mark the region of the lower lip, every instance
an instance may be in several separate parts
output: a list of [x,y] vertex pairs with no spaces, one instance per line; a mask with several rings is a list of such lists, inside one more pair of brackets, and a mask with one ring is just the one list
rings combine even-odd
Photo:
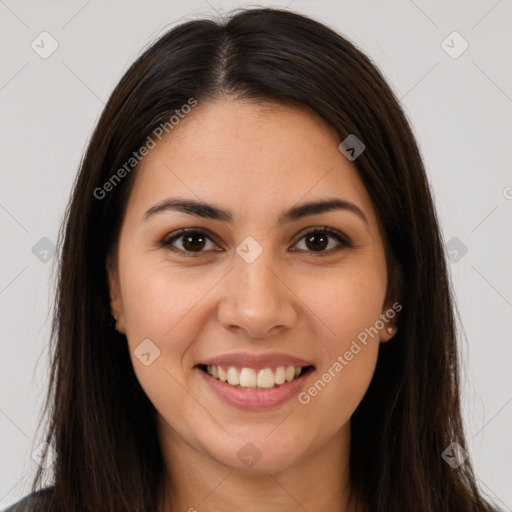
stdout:
[[274,408],[285,403],[297,395],[304,386],[306,381],[312,372],[311,369],[304,374],[290,382],[268,389],[264,389],[238,388],[214,378],[199,368],[195,368],[199,372],[204,380],[223,401],[231,405],[240,409],[251,410],[262,410]]

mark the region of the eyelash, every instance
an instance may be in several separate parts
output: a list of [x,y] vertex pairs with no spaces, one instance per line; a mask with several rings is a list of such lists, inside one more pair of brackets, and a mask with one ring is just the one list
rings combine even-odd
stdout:
[[[336,253],[344,248],[354,248],[354,246],[349,239],[337,231],[327,227],[316,227],[310,229],[301,236],[295,243],[295,245],[309,235],[317,233],[324,233],[338,241],[340,245],[327,251],[311,251],[305,250],[305,252],[310,252],[316,257],[321,257],[330,255]],[[184,251],[173,246],[172,243],[185,235],[192,234],[197,234],[202,235],[209,240],[215,243],[205,230],[196,228],[184,228],[164,238],[159,244],[163,247],[169,249],[183,257],[196,257],[208,251],[201,250],[196,252],[192,251]],[[300,250],[300,252],[304,252],[304,250]]]

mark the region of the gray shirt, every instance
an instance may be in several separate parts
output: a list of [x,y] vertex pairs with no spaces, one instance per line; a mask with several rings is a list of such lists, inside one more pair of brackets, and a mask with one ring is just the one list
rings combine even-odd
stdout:
[[41,500],[41,495],[48,491],[51,488],[47,488],[35,491],[21,499],[21,500],[12,505],[8,508],[3,511],[5,512],[37,512],[39,504]]

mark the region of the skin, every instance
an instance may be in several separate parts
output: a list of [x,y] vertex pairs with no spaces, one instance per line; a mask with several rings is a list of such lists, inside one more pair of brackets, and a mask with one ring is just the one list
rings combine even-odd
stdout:
[[[338,149],[339,137],[324,121],[309,111],[271,103],[251,103],[225,98],[199,104],[140,164],[122,224],[116,260],[107,262],[112,312],[118,318],[117,329],[126,334],[136,376],[157,411],[157,425],[167,470],[167,493],[160,510],[188,510],[193,507],[201,512],[240,509],[248,512],[295,511],[301,506],[308,511],[351,511],[349,469],[350,417],[364,396],[375,368],[379,344],[393,337],[386,330],[391,321],[305,406],[295,398],[280,406],[266,411],[244,411],[224,403],[215,395],[194,366],[205,359],[242,350],[256,355],[278,350],[311,361],[316,369],[302,389],[307,389],[350,348],[352,341],[390,308],[393,301],[386,301],[387,271],[382,234],[371,200],[353,165]],[[168,197],[199,199],[234,213],[233,223],[206,219],[171,210],[142,221],[145,211]],[[368,226],[353,212],[338,210],[312,215],[283,226],[276,225],[279,214],[297,203],[335,197],[355,203],[366,215]],[[172,233],[187,227],[206,229],[212,236],[191,257],[181,256],[158,244]],[[325,226],[342,232],[355,246],[326,254],[340,243],[331,237],[325,249],[307,245],[303,236],[309,229]],[[249,235],[264,249],[261,255],[250,265],[236,253],[236,247]],[[160,355],[147,367],[133,353],[144,339],[149,339],[160,349]],[[249,441],[261,452],[261,459],[249,469],[236,454]],[[172,244],[185,251],[183,237]]]

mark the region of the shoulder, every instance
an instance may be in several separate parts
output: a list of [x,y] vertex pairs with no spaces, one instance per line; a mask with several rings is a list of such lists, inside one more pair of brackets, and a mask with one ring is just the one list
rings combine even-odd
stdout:
[[4,512],[34,512],[38,510],[38,506],[40,503],[42,497],[52,489],[51,487],[32,492],[32,493],[26,496],[3,511]]

